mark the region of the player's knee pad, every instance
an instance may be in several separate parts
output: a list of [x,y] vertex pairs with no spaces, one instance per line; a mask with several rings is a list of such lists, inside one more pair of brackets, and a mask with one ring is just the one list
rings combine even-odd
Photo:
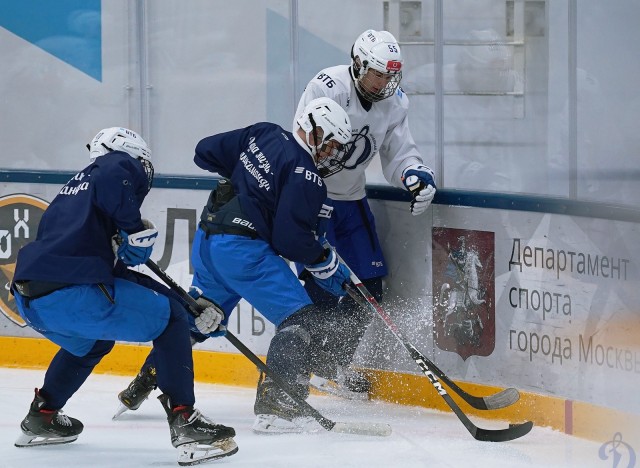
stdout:
[[308,345],[311,339],[311,335],[310,331],[315,324],[314,321],[314,317],[318,311],[317,307],[312,304],[303,307],[287,318],[276,328],[276,333],[295,333],[304,340],[307,345]]
[[287,360],[293,355],[299,354],[304,355],[307,351],[312,340],[311,332],[313,324],[312,318],[314,306],[309,304],[288,317],[279,325],[269,347],[269,354],[273,356],[281,356],[288,355]]
[[278,340],[289,341],[293,341],[300,340],[306,346],[310,345],[311,340],[311,336],[309,332],[303,325],[299,324],[294,324],[292,323],[282,328],[278,327],[275,334],[274,339],[278,336]]
[[267,357],[268,364],[274,368],[274,370],[290,382],[295,382],[301,376],[308,375],[308,363],[309,349],[312,339],[310,331],[310,327],[311,323],[309,314],[313,306],[306,306],[301,309],[290,316],[277,327],[276,332],[271,341]]

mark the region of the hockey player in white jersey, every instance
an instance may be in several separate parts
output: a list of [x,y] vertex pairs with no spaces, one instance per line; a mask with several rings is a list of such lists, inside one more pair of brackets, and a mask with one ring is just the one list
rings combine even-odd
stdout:
[[[399,86],[402,76],[403,61],[399,45],[391,33],[384,31],[367,30],[358,37],[351,50],[351,65],[339,65],[321,70],[307,85],[300,99],[296,117],[312,99],[325,96],[334,100],[346,110],[352,125],[352,150],[342,158],[333,160],[323,174],[330,198],[334,200],[334,211],[328,227],[327,239],[337,250],[340,255],[378,300],[382,298],[382,279],[388,272],[375,228],[375,221],[368,204],[365,189],[365,170],[375,155],[379,154],[385,179],[394,186],[408,189],[412,194],[410,210],[414,216],[425,211],[434,197],[436,190],[433,171],[425,165],[409,130],[408,117],[408,98]],[[312,386],[350,398],[365,398],[371,386],[365,376],[350,367],[355,351],[371,319],[369,312],[358,307],[349,296],[339,303],[310,280],[304,285],[315,304],[325,309],[325,313],[335,315],[336,328],[315,345],[320,364],[314,371]]]

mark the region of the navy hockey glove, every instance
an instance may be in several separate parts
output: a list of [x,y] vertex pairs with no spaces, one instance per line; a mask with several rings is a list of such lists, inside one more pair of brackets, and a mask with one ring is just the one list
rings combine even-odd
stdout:
[[199,315],[194,319],[195,325],[199,333],[212,337],[221,336],[226,334],[225,317],[224,311],[214,302],[202,295],[202,290],[194,286],[191,286],[188,294],[195,299],[199,307]]
[[158,235],[156,228],[152,227],[132,234],[128,234],[122,230],[116,235],[115,244],[117,245],[116,254],[119,259],[129,266],[135,266],[143,264],[150,258],[155,241]]
[[432,170],[426,166],[419,164],[408,166],[404,171],[401,179],[405,186],[412,193],[412,199],[410,207],[412,215],[419,215],[427,209],[434,197],[436,192],[436,185],[433,177],[434,175]]
[[333,248],[326,248],[325,253],[326,259],[314,265],[307,265],[305,268],[312,274],[315,281],[319,286],[335,296],[342,296],[346,295],[346,291],[342,285],[350,279],[350,272],[347,266],[340,262],[338,256]]

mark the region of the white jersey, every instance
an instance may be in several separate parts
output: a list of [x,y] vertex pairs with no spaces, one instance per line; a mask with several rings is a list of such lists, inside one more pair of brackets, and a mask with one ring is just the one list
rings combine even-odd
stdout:
[[336,200],[359,200],[365,197],[365,170],[376,153],[380,154],[382,170],[387,181],[397,187],[404,188],[401,179],[402,172],[411,164],[424,164],[408,127],[408,98],[400,88],[393,96],[372,104],[368,112],[363,106],[357,94],[348,65],[339,65],[322,70],[308,83],[299,102],[296,117],[301,114],[304,108],[311,100],[321,97],[330,97],[346,110],[351,122],[354,148],[341,160],[342,170],[325,178],[329,197]]

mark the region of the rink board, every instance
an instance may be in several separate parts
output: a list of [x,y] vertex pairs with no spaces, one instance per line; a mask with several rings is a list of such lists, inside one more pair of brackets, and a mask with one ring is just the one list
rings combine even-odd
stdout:
[[[590,404],[525,392],[521,392],[521,400],[510,408],[487,412],[471,409],[459,398],[451,394],[466,414],[482,418],[513,423],[531,420],[537,425],[550,427],[561,432],[596,441],[604,440],[612,434],[619,432],[624,433],[626,441],[640,440],[640,431],[635,417],[610,409],[603,408]],[[373,369],[363,369],[374,384],[369,398],[410,406],[419,406],[444,411],[450,411],[445,402],[439,397],[426,377],[422,375],[390,372]],[[193,349],[195,375],[198,382],[213,383],[246,387],[254,387],[258,379],[258,370],[244,355],[205,351]],[[0,355],[0,367],[43,369],[43,374],[51,359],[59,348],[48,340],[35,338],[0,337],[0,345],[5,352]],[[96,373],[134,376],[150,350],[150,346],[140,345],[117,344],[95,369]],[[494,394],[504,388],[456,381],[466,391],[477,396]]]
[[[474,197],[479,206],[468,207],[458,192],[442,190],[425,216],[408,216],[406,195],[396,190],[377,195],[373,190],[371,202],[390,273],[385,280],[387,290],[383,306],[409,340],[452,378],[485,395],[495,388],[517,387],[523,394],[522,401],[507,410],[481,414],[485,417],[516,421],[528,419],[564,432],[601,441],[610,440],[617,431],[626,436],[636,430],[640,410],[635,383],[640,369],[638,274],[638,220],[613,219],[605,213],[588,213],[594,217],[570,215],[571,210],[539,199],[533,206],[531,200],[510,199],[510,207],[479,203],[487,198]],[[190,248],[199,213],[215,180],[202,179],[198,190],[156,188],[143,206],[143,216],[156,222],[160,233],[152,258],[176,281],[187,288],[191,281]],[[358,365],[379,375],[372,397],[407,404],[447,409],[381,321],[374,319],[356,356]],[[223,338],[199,344],[195,353],[197,380],[253,386],[258,371]],[[0,219],[5,239],[16,233],[15,209],[20,219],[29,209],[28,232],[34,234],[45,204],[54,198],[61,184],[9,183],[3,185]],[[53,352],[15,313],[0,315],[0,335],[5,342],[2,366],[45,366]],[[443,305],[443,284],[455,285],[448,260],[462,251],[461,238],[466,249],[478,253],[479,263],[475,270],[478,306],[452,312]],[[249,304],[242,301],[229,322],[230,330],[256,354],[265,356],[274,328]],[[100,367],[99,372],[134,375],[149,348],[133,345],[119,345]],[[483,325],[475,343],[458,343],[447,335],[456,316],[473,317],[476,313]],[[4,259],[0,268],[7,281],[12,276],[17,248],[27,241],[24,229],[10,252],[3,243]],[[573,252],[573,267],[556,265],[561,252]],[[1,301],[5,309],[13,304],[6,291]],[[578,268],[578,253],[587,263]],[[159,178],[159,187],[173,182]],[[45,348],[33,355],[24,350]]]

